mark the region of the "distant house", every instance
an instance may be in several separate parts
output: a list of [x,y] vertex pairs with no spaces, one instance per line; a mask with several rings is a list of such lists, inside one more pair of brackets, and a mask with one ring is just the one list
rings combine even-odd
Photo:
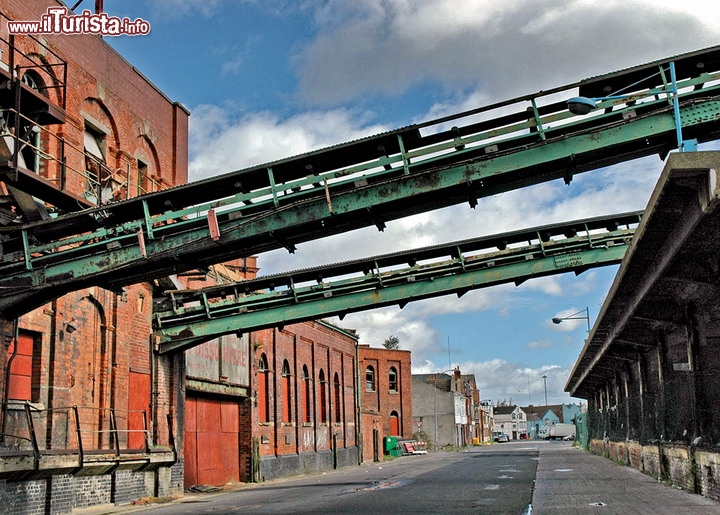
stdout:
[[552,409],[547,409],[544,414],[540,417],[543,425],[553,425],[561,422],[561,419],[556,412]]
[[498,406],[494,408],[494,420],[493,433],[507,434],[511,439],[519,439],[527,437],[528,433],[528,429],[527,414],[521,407],[513,405],[514,406]]
[[474,437],[479,439],[484,431],[478,427],[486,421],[485,417],[481,416],[481,406],[479,400],[479,394],[475,385],[474,375],[463,375],[457,367],[451,376],[445,373],[431,374],[412,374],[412,410],[416,425],[428,438],[429,442],[439,448],[447,445],[464,446],[472,445]]
[[574,419],[581,413],[582,406],[577,404],[562,404],[562,419],[564,423],[573,423]]
[[522,407],[522,410],[526,413],[528,422],[528,437],[535,438],[542,427],[562,423],[574,424],[574,420],[581,410],[581,406],[577,404],[563,404],[559,405],[531,406]]

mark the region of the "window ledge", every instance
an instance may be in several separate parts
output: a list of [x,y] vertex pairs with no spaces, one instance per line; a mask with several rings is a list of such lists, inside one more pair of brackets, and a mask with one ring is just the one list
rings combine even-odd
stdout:
[[45,411],[44,403],[37,403],[31,402],[24,400],[17,400],[9,399],[6,405],[6,409],[11,410],[24,410],[26,404],[30,406],[31,411]]

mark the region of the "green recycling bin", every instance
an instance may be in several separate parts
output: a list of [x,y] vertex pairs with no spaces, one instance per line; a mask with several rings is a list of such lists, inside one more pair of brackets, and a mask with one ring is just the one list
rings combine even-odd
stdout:
[[398,450],[397,445],[397,437],[393,436],[385,436],[384,439],[384,454],[392,456],[400,456],[401,454],[400,450]]

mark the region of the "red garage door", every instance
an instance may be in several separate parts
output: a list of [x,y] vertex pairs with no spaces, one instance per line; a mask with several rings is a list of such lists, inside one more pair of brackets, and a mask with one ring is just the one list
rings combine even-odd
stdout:
[[229,482],[239,480],[239,458],[238,443],[239,421],[239,404],[233,401],[187,396],[185,408],[185,487],[203,484],[219,486]]

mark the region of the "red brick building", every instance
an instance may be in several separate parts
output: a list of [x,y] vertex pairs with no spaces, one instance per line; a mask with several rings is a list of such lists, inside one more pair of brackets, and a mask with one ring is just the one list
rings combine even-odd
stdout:
[[251,333],[250,339],[253,350],[253,379],[254,383],[253,438],[258,440],[260,457],[259,474],[263,480],[285,475],[314,471],[358,463],[358,434],[359,420],[357,392],[357,336],[321,321],[290,325],[282,329],[272,329]]
[[[259,480],[358,463],[363,460],[361,422],[364,417],[381,434],[413,435],[409,395],[410,352],[363,349],[367,360],[359,376],[357,335],[321,321],[250,333],[226,335],[178,355],[155,354],[152,342],[152,301],[160,289],[191,287],[252,277],[258,272],[254,258],[213,266],[208,272],[163,278],[113,291],[94,286],[70,293],[14,320],[0,320],[0,411],[0,503],[11,513],[60,513],[98,504],[131,502],[141,497],[180,494],[185,485]],[[187,110],[161,93],[97,35],[10,36],[7,20],[39,20],[49,7],[66,6],[54,0],[4,0],[0,10],[0,226],[44,220],[54,214],[119,200],[187,182]],[[368,365],[377,370],[377,391],[366,391]],[[367,411],[361,415],[360,403],[366,403]]]
[[[184,429],[185,486],[204,484],[222,485],[232,481],[258,481],[359,463],[357,376],[357,337],[354,332],[341,329],[322,320],[241,334],[226,335],[186,351],[187,372]],[[213,267],[211,276],[194,281],[180,277],[181,283],[198,287],[210,281],[240,280],[254,278],[258,270],[256,258],[245,258]]]
[[[115,293],[96,286],[74,292],[14,320],[2,320],[0,372],[1,439],[0,444],[0,501],[7,512],[62,512],[95,504],[130,501],[148,495],[168,495],[182,491],[182,443],[177,433],[184,367],[182,356],[155,358],[150,344],[153,284],[138,284]],[[0,152],[3,170],[0,197],[0,225],[9,225],[46,219],[54,213],[125,198],[187,181],[187,110],[161,93],[97,35],[46,35],[35,37],[9,34],[7,20],[39,20],[49,7],[66,7],[60,2],[48,0],[3,0],[0,9]]]
[[408,350],[372,348],[368,345],[360,345],[359,352],[360,373],[362,381],[360,385],[363,438],[363,461],[377,461],[383,458],[383,437],[388,436],[397,436],[402,438],[411,439],[415,430],[413,421],[412,406],[411,354]]

